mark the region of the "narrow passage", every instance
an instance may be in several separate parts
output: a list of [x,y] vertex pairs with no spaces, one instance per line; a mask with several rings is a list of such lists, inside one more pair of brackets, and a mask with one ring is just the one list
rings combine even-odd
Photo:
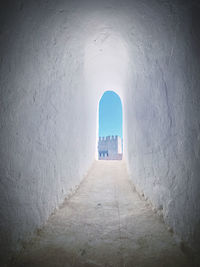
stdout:
[[49,219],[46,225],[34,240],[29,244],[15,261],[12,265],[22,267],[26,266],[49,267],[61,266],[66,267],[79,267],[83,266],[91,267],[95,266],[118,267],[163,267],[190,266],[185,255],[182,252],[174,240],[172,234],[167,231],[167,227],[156,214],[154,214],[148,204],[142,200],[134,190],[130,183],[124,162],[116,161],[96,161],[94,165],[76,193],[70,199],[65,201],[61,208],[53,215]]

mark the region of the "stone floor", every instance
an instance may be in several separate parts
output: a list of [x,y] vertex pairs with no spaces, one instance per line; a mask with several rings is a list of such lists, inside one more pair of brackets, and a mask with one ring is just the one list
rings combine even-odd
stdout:
[[172,235],[164,224],[145,202],[139,198],[138,194],[134,190],[129,181],[124,162],[120,161],[97,161],[94,165],[76,193],[70,199],[66,201],[56,213],[50,217],[46,225],[32,242],[28,244],[19,257],[13,262],[12,266],[27,267],[37,266],[38,267],[63,267],[79,267],[83,266],[91,267],[95,266],[116,267],[177,267],[192,266],[174,240]]

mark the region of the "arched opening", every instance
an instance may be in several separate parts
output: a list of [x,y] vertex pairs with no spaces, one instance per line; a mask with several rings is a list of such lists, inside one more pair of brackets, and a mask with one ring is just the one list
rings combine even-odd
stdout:
[[99,118],[98,153],[98,160],[122,160],[123,154],[123,129],[122,125],[123,125],[122,103],[120,97],[115,92],[111,91],[106,91],[101,98],[99,104]]

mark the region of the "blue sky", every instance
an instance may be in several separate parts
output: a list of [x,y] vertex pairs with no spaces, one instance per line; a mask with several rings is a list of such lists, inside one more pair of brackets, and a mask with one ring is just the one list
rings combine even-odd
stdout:
[[112,91],[106,91],[102,97],[99,104],[99,136],[103,137],[101,136],[117,135],[122,137],[122,106],[120,98],[117,94]]

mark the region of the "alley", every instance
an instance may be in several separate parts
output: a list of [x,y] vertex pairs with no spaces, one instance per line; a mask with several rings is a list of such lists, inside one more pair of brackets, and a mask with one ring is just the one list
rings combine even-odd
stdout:
[[77,191],[71,198],[65,201],[58,211],[51,216],[45,226],[32,241],[30,244],[26,245],[21,255],[13,262],[13,266],[44,267],[58,266],[61,267],[78,267],[83,266],[91,267],[95,266],[120,267],[148,267],[191,266],[166,226],[158,215],[154,213],[146,201],[142,200],[134,189],[128,177],[125,163],[122,161],[96,161]]

